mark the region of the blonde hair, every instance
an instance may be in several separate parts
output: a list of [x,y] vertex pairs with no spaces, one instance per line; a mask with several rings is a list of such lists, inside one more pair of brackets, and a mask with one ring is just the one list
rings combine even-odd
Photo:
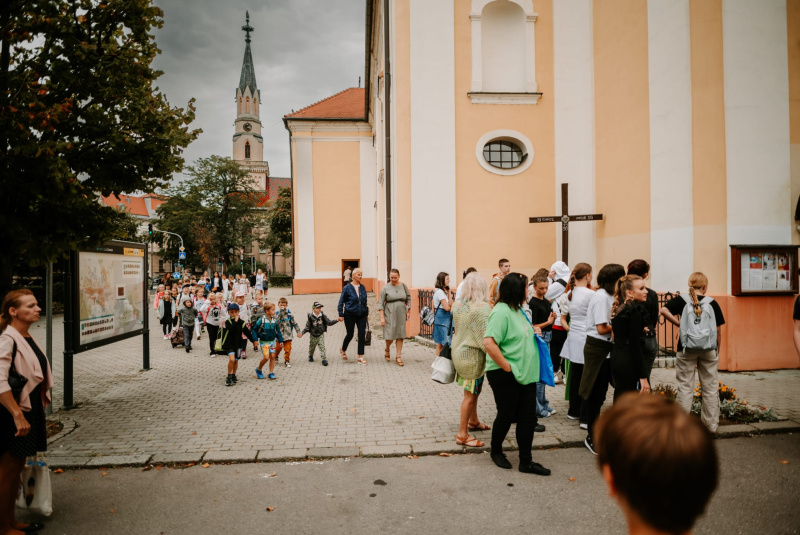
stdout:
[[263,305],[263,309],[266,311],[270,310],[271,309],[275,309],[276,305],[273,303],[269,301],[265,301]]
[[688,283],[689,287],[689,294],[693,304],[695,313],[699,318],[703,312],[696,294],[696,290],[700,290],[708,284],[708,278],[701,272],[695,272],[690,275]]
[[359,267],[357,267],[353,269],[350,276],[355,275],[356,271],[357,272],[363,275],[363,272],[361,268]]
[[474,272],[467,275],[462,284],[461,293],[461,300],[465,302],[467,301],[482,302],[488,302],[488,286],[485,278],[476,272]]
[[614,304],[612,310],[612,317],[623,310],[628,301],[626,298],[627,291],[632,290],[634,281],[643,279],[638,275],[627,275],[620,278],[616,283],[614,297]]

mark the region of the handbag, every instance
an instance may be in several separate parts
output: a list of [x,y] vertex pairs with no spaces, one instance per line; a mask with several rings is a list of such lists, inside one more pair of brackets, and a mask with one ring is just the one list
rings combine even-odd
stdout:
[[366,325],[366,329],[365,333],[364,344],[365,346],[369,346],[371,345],[372,333],[369,323],[367,320]]
[[22,391],[27,383],[29,378],[23,376],[17,372],[14,364],[17,351],[17,345],[15,340],[13,343],[11,366],[8,373],[8,383],[11,389],[14,399],[19,403]]
[[452,360],[441,355],[439,355],[434,360],[431,366],[433,370],[431,376],[432,380],[441,384],[450,384],[455,380],[456,372]]
[[37,457],[33,457],[27,461],[21,473],[21,481],[19,493],[16,502],[17,507],[42,516],[50,516],[52,513],[52,492],[50,476],[50,471],[46,463]]
[[224,330],[228,332],[224,329],[220,327],[218,330],[217,336],[214,347],[214,351],[217,353],[221,353],[223,350],[223,332]]
[[554,372],[550,352],[546,342],[538,335],[535,335],[535,339],[538,349],[540,365],[540,381],[550,387],[555,387]]

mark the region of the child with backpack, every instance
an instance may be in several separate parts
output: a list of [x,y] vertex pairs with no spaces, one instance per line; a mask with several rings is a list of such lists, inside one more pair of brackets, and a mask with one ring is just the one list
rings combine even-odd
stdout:
[[258,379],[264,379],[263,367],[269,360],[269,373],[267,377],[271,380],[277,379],[274,371],[276,356],[276,346],[283,343],[283,338],[281,334],[275,314],[275,305],[270,302],[265,302],[263,306],[264,314],[256,321],[251,330],[252,334],[251,338],[255,344],[260,344],[262,352],[262,359],[255,371]]
[[203,316],[208,331],[209,341],[210,356],[215,355],[215,345],[219,331],[222,318],[222,305],[218,303],[218,294],[214,293],[210,293],[203,307],[200,311]]
[[293,317],[291,312],[288,308],[288,302],[285,297],[281,297],[278,302],[279,309],[277,315],[278,324],[283,340],[282,346],[277,348],[275,359],[277,363],[281,350],[283,350],[284,356],[285,367],[291,368],[290,359],[292,347],[292,339],[293,329],[297,334],[298,338],[302,337],[299,326]]
[[[226,386],[231,386],[239,381],[236,376],[238,369],[238,362],[241,357],[241,341],[243,336],[252,337],[252,333],[245,323],[239,316],[239,306],[235,303],[230,303],[227,308],[229,318],[225,321],[222,339],[222,349],[228,356],[228,364],[227,366],[228,374],[226,378]],[[254,349],[258,349],[258,344],[253,341]]]
[[298,336],[309,332],[311,336],[309,344],[309,353],[308,362],[315,362],[313,357],[316,347],[319,347],[323,366],[327,366],[326,352],[324,339],[324,335],[327,330],[327,327],[335,325],[338,321],[329,319],[322,311],[323,306],[319,301],[313,303],[312,312],[308,314],[306,326]]
[[183,298],[177,310],[177,313],[181,320],[184,338],[184,344],[185,350],[188,354],[192,349],[192,335],[197,317],[198,317],[198,311],[193,305],[192,296],[188,295]]
[[712,298],[706,295],[708,279],[702,272],[695,272],[689,278],[689,299],[677,294],[660,311],[667,321],[681,328],[676,363],[676,379],[678,390],[676,402],[690,413],[695,384],[694,373],[696,367],[701,388],[702,407],[701,420],[712,433],[716,432],[719,421],[718,366],[721,339],[719,330],[725,322],[720,305]]

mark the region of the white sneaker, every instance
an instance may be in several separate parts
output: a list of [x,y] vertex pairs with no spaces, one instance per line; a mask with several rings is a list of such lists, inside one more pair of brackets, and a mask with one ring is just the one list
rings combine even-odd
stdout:
[[554,407],[551,411],[550,409],[550,414],[552,417],[552,415],[557,413],[557,411]]
[[171,335],[167,334],[168,335],[164,335],[164,339],[166,340],[170,339]]
[[584,423],[580,423],[579,425],[580,429],[587,430],[588,430],[588,424]]
[[291,364],[289,362],[285,362],[285,367],[287,368],[291,368]]

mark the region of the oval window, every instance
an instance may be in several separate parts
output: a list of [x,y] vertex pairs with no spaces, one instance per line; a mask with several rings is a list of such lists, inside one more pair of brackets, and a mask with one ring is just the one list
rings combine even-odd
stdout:
[[486,161],[493,166],[502,169],[512,169],[520,166],[525,160],[527,156],[519,146],[512,142],[504,140],[494,140],[487,143],[483,149],[483,155]]

